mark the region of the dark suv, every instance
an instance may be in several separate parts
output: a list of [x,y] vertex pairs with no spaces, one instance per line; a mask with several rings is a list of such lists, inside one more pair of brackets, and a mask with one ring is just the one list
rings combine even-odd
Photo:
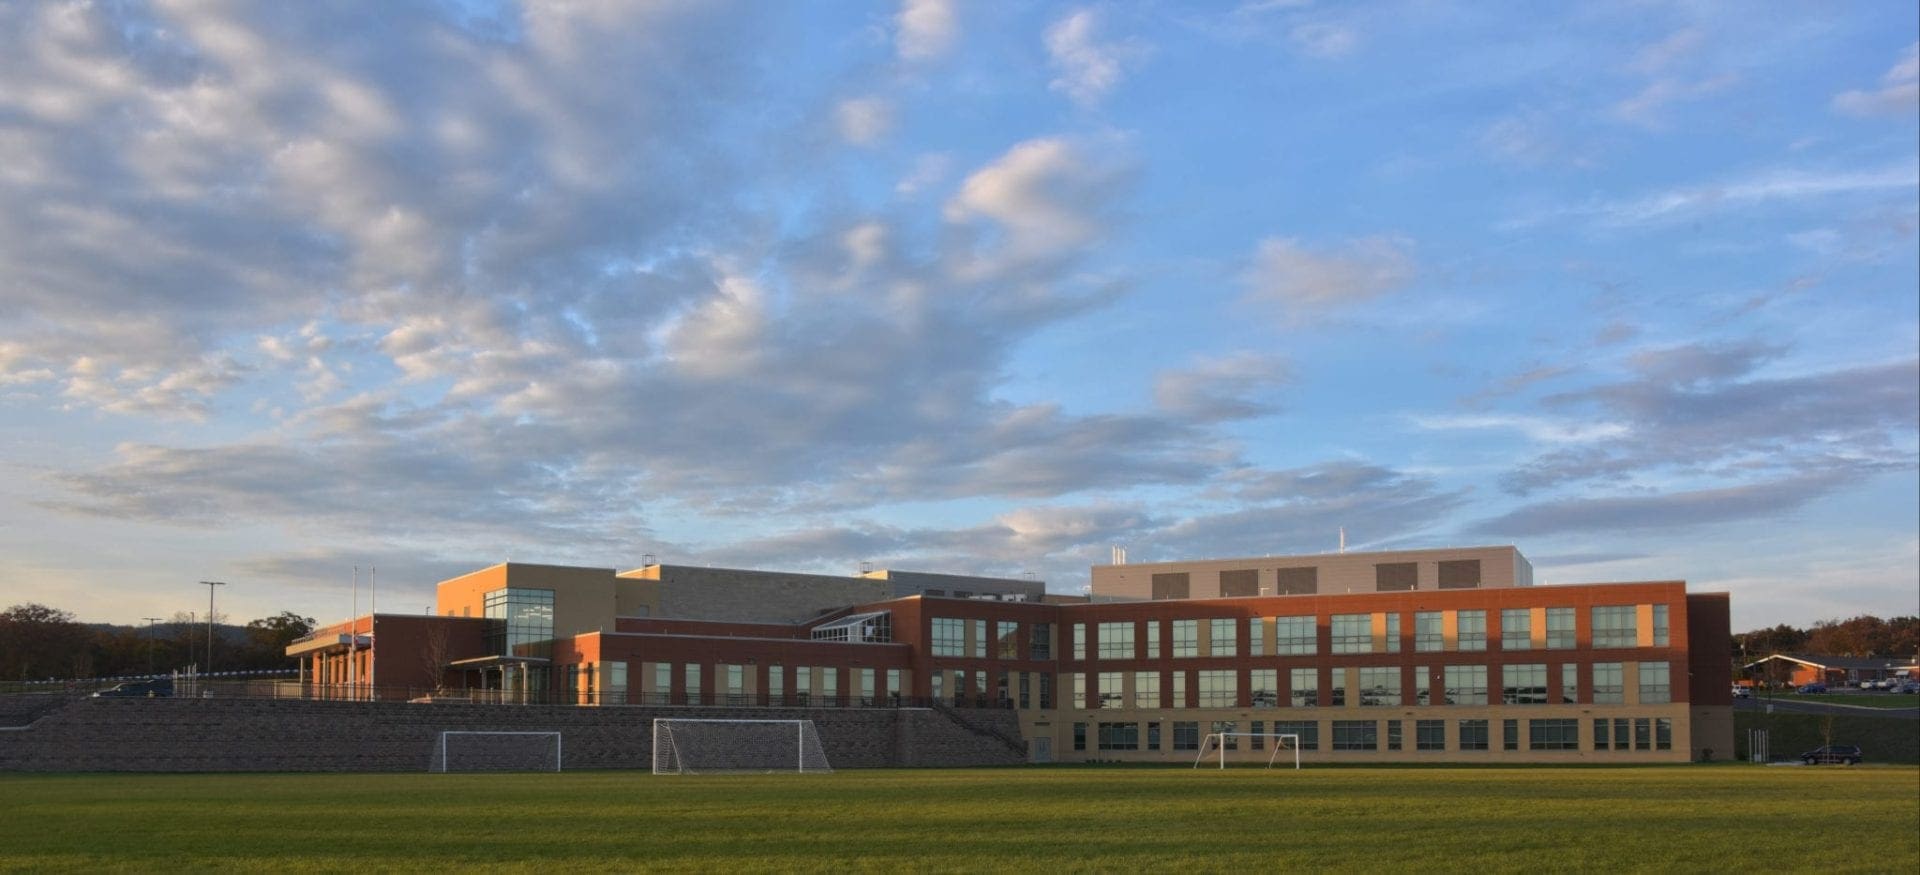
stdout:
[[1800,754],[1802,762],[1809,765],[1818,764],[1838,764],[1855,765],[1861,762],[1862,752],[1858,746],[1844,745],[1828,745]]

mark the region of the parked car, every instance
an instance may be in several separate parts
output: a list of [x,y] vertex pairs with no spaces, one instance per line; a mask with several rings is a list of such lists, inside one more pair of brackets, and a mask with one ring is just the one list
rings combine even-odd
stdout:
[[1805,694],[1824,693],[1828,691],[1826,684],[1816,682],[1802,685],[1796,689],[1796,693]]
[[1732,697],[1739,699],[1746,699],[1752,697],[1752,693],[1751,688],[1745,686],[1735,685],[1731,688]]
[[1820,764],[1837,764],[1856,765],[1862,761],[1862,752],[1858,746],[1848,745],[1828,745],[1800,754],[1800,760],[1807,765]]
[[147,698],[170,697],[174,695],[174,685],[171,679],[152,679],[154,680],[127,682],[93,693],[93,697],[126,697]]
[[1909,680],[1901,683],[1898,687],[1894,688],[1896,692],[1911,694],[1920,693],[1920,681],[1913,681]]

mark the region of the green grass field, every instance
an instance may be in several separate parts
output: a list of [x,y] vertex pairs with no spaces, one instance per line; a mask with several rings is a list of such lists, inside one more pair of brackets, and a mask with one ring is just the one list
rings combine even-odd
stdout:
[[1070,767],[1020,769],[847,771],[829,775],[661,777],[623,771],[551,774],[161,775],[0,775],[0,869],[26,871],[270,870],[274,872],[443,870],[560,871],[582,869],[979,871],[989,869],[1104,871],[1220,870],[1282,867],[1349,870],[1789,870],[1905,872],[1920,870],[1920,769],[1899,767],[1818,768],[1721,765],[1638,768],[1316,769],[1293,771]]
[[[1866,708],[1896,710],[1920,708],[1920,697],[1902,694],[1853,693],[1840,692],[1836,693],[1783,695],[1776,697],[1779,701],[1793,701],[1816,702],[1845,705]],[[1767,697],[1762,697],[1761,701],[1767,701]]]

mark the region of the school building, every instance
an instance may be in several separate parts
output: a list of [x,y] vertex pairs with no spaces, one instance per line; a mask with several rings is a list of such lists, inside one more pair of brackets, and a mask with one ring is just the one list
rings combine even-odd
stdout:
[[[1732,757],[1728,596],[1691,592],[1679,581],[1535,586],[1531,566],[1515,547],[1501,546],[1095,566],[1090,596],[1050,596],[1039,581],[881,570],[846,577],[652,564],[633,571],[507,563],[441,582],[434,616],[371,615],[318,630],[287,649],[302,665],[302,693],[308,696],[703,707],[917,707],[1014,709],[1032,761],[1192,761],[1210,732],[1298,735],[1306,761],[1647,762]],[[1265,760],[1270,739],[1236,740],[1230,758]]]

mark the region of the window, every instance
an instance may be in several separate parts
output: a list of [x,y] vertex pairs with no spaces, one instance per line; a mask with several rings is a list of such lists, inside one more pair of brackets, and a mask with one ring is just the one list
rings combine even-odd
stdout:
[[1085,675],[1081,673],[1069,673],[1068,678],[1068,690],[1070,697],[1067,707],[1071,709],[1079,709],[1087,707],[1085,691]]
[[1134,672],[1134,707],[1139,708],[1161,708],[1161,695],[1160,673],[1155,671]]
[[1606,751],[1609,746],[1609,720],[1605,718],[1597,718],[1592,721],[1593,735],[1593,751]]
[[1173,721],[1173,749],[1177,751],[1182,750],[1199,750],[1200,736],[1197,721]]
[[1259,596],[1258,573],[1256,569],[1220,571],[1219,575],[1219,589],[1221,597],[1254,597]]
[[1002,670],[997,673],[995,699],[998,707],[1006,708],[1011,706],[1009,695],[1009,671]]
[[1444,720],[1417,720],[1416,725],[1416,749],[1424,751],[1442,751],[1446,749]]
[[1377,723],[1372,721],[1335,720],[1332,729],[1332,750],[1358,750],[1373,751],[1378,749],[1378,736]]
[[1048,660],[1052,659],[1051,651],[1052,623],[1035,623],[1030,625],[1030,658],[1034,660]]
[[1668,718],[1655,718],[1655,745],[1657,750],[1672,750],[1672,720]]
[[1486,612],[1482,610],[1463,610],[1457,612],[1457,650],[1462,651],[1486,651]]
[[1278,568],[1276,576],[1277,582],[1276,595],[1290,595],[1313,594],[1317,593],[1317,566]]
[[701,665],[696,663],[686,663],[683,668],[685,683],[685,705],[697,705],[702,704],[701,681]]
[[1129,659],[1135,658],[1135,624],[1131,622],[1103,622],[1098,624],[1098,655],[1102,660]]
[[1440,589],[1473,588],[1479,586],[1481,579],[1480,560],[1455,560],[1441,561],[1437,563],[1437,581]]
[[1190,597],[1190,581],[1188,573],[1156,573],[1151,576],[1151,598],[1155,600],[1170,599],[1186,599]]
[[1277,685],[1277,671],[1273,669],[1252,669],[1249,673],[1251,706],[1255,708],[1272,708],[1278,706]]
[[1249,730],[1251,734],[1250,743],[1250,750],[1265,750],[1265,740],[1263,736],[1266,731],[1264,721],[1251,721]]
[[727,701],[728,704],[745,704],[745,666],[729,664],[724,666]]
[[1073,749],[1076,751],[1083,751],[1087,749],[1087,724],[1083,722],[1075,722],[1073,725]]
[[1387,724],[1387,749],[1391,751],[1398,751],[1403,749],[1402,726],[1402,720],[1389,720]]
[[1263,655],[1264,646],[1263,621],[1260,617],[1250,617],[1247,623],[1247,638],[1248,644],[1247,651],[1249,656],[1259,656]]
[[1650,718],[1634,718],[1634,751],[1646,751],[1652,749],[1651,722]]
[[1097,677],[1099,686],[1097,693],[1099,702],[1098,707],[1103,709],[1124,707],[1123,694],[1123,672],[1100,672]]
[[[1215,734],[1230,733],[1235,733],[1237,729],[1236,723],[1231,721],[1212,721],[1210,731]],[[1220,745],[1228,750],[1239,750],[1239,739],[1235,737],[1223,737],[1219,741]]]
[[1624,704],[1624,678],[1623,663],[1614,663],[1593,663],[1592,668],[1593,704]]
[[1072,658],[1077,661],[1083,661],[1087,658],[1086,639],[1086,629],[1085,624],[1072,624],[1071,630],[1072,638]]
[[[856,693],[860,703],[865,706],[872,706],[875,702],[875,670],[870,668],[859,668],[857,672],[856,682],[857,686]],[[1003,701],[1007,699],[1006,691],[1003,682],[998,698]]]
[[1342,707],[1346,705],[1347,669],[1335,666],[1330,672],[1329,697],[1329,705],[1335,707]]
[[1317,668],[1292,668],[1290,672],[1290,704],[1294,707],[1312,707],[1318,705],[1318,695]]
[[1222,656],[1231,657],[1237,655],[1237,636],[1238,622],[1231,618],[1215,618],[1210,621],[1210,631],[1209,652],[1211,656]]
[[769,665],[768,672],[768,703],[775,706],[783,704],[784,688],[784,670],[782,665]]
[[1161,723],[1157,722],[1152,722],[1147,724],[1148,735],[1147,736],[1147,750],[1157,750],[1161,749],[1162,743],[1162,738]]
[[664,662],[654,663],[654,676],[650,702],[661,704],[671,704],[672,664]]
[[1202,670],[1198,674],[1199,707],[1234,707],[1238,705],[1236,672],[1232,670]]
[[971,620],[972,630],[973,657],[985,659],[987,655],[987,636],[985,620]]
[[1372,623],[1372,614],[1336,614],[1331,617],[1331,651],[1336,654],[1351,653],[1369,653],[1373,652]]
[[821,682],[822,700],[826,706],[839,706],[839,683],[840,671],[837,667],[817,667]]
[[1401,653],[1401,615],[1397,612],[1388,612],[1386,616],[1386,646],[1385,653]]
[[1574,704],[1578,702],[1578,666],[1574,663],[1563,663],[1561,669],[1561,703],[1566,704]]
[[1529,750],[1578,750],[1578,721],[1574,719],[1535,719],[1529,721]]
[[1444,666],[1446,705],[1487,705],[1487,666],[1483,665],[1463,666],[1455,665]]
[[1659,647],[1669,646],[1669,606],[1662,604],[1652,606],[1652,646]]
[[1573,649],[1575,645],[1575,618],[1574,607],[1556,607],[1546,609],[1547,630],[1546,639],[1546,649]]
[[1595,649],[1608,648],[1628,648],[1637,646],[1636,607],[1629,606],[1596,606],[1592,608],[1592,645]]
[[1053,688],[1053,675],[1041,672],[1038,676],[1039,690],[1039,709],[1050,709],[1054,707]]
[[1273,733],[1282,735],[1291,734],[1299,736],[1299,749],[1304,750],[1319,750],[1319,725],[1317,721],[1276,721],[1273,726]]
[[1630,736],[1629,731],[1630,721],[1626,718],[1614,718],[1613,723],[1613,751],[1626,751],[1630,749]]
[[1410,591],[1417,588],[1417,563],[1382,563],[1376,565],[1376,591],[1382,592],[1399,591]]
[[1018,648],[1019,641],[1018,634],[1018,623],[1014,621],[997,621],[996,628],[997,658],[1005,660],[1017,659],[1019,655]]
[[1098,749],[1103,751],[1134,750],[1139,749],[1139,725],[1135,723],[1112,723],[1102,722],[1097,725],[1098,739]]
[[1187,681],[1188,673],[1184,671],[1177,671],[1172,673],[1173,686],[1172,691],[1172,708],[1187,708]]
[[1018,707],[1024,710],[1030,708],[1031,698],[1031,672],[1020,672],[1018,676]]
[[[794,694],[795,704],[806,705],[810,703],[812,692],[812,668],[807,666],[795,666],[794,671],[795,685]],[[935,678],[937,683],[941,673],[935,672]]]
[[1198,656],[1197,635],[1197,620],[1172,620],[1172,656],[1177,658],[1188,657],[1194,657]]
[[551,642],[553,638],[554,591],[545,589],[504,588],[483,594],[483,614],[485,618],[502,622],[487,624],[486,647],[491,655],[551,658]]
[[1458,721],[1459,749],[1465,751],[1483,751],[1490,750],[1489,737],[1489,721],[1484,719]]
[[1527,609],[1503,609],[1501,613],[1501,648],[1506,651],[1531,650],[1531,611]]
[[1445,649],[1443,618],[1442,613],[1437,611],[1415,612],[1415,652],[1439,652]]
[[1146,657],[1150,659],[1158,659],[1163,658],[1161,646],[1161,621],[1156,620],[1146,623],[1147,639]]
[[1517,751],[1519,747],[1519,728],[1517,719],[1505,719],[1503,723],[1503,749],[1507,751]]
[[1670,662],[1640,662],[1638,666],[1638,704],[1666,704],[1671,702],[1670,671]]
[[1431,699],[1431,674],[1428,666],[1415,666],[1414,671],[1414,680],[1416,699],[1414,704],[1423,706],[1432,704]]
[[931,652],[934,657],[964,657],[966,633],[964,621],[959,619],[937,617],[932,619],[931,638]]
[[1545,664],[1510,664],[1502,667],[1502,703],[1509,705],[1547,705],[1547,668]]
[[1400,667],[1394,666],[1390,667],[1363,667],[1359,669],[1360,706],[1402,706]]
[[1289,616],[1276,618],[1276,653],[1280,655],[1314,655],[1317,649],[1315,616]]

